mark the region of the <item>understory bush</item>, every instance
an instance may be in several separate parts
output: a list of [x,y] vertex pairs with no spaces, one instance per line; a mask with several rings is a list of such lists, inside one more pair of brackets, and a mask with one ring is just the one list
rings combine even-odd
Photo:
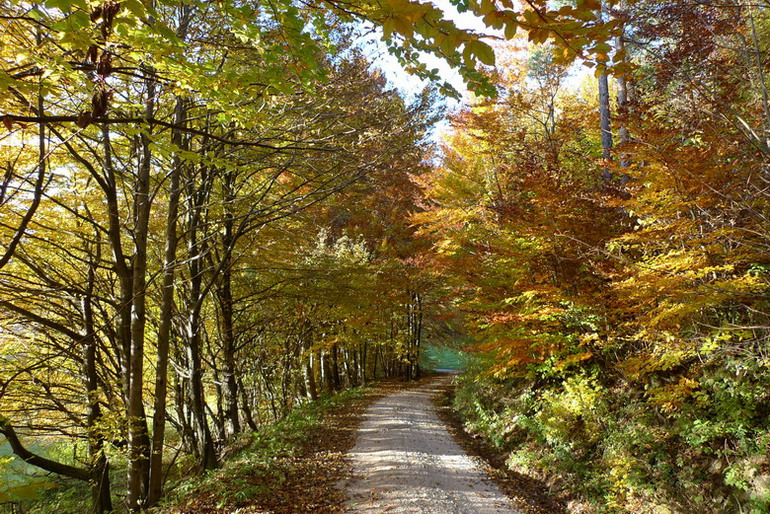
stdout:
[[768,396],[770,381],[767,364],[757,360],[724,355],[695,360],[679,369],[637,379],[597,362],[560,372],[557,378],[531,367],[528,374],[503,380],[488,372],[491,363],[481,356],[460,378],[454,402],[469,431],[483,435],[491,444],[507,454],[507,464],[514,470],[543,478],[599,512],[770,512],[770,419],[768,415]]

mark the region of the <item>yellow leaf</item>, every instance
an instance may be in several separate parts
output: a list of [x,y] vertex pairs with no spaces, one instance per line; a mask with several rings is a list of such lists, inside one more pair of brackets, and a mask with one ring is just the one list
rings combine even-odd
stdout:
[[393,18],[394,27],[397,32],[403,36],[408,39],[412,38],[414,34],[414,28],[412,24],[406,18],[402,16],[398,16]]

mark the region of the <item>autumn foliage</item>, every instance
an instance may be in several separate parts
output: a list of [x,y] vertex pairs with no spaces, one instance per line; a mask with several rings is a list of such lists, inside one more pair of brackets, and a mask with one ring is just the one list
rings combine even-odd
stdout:
[[[770,501],[770,349],[768,345],[770,101],[767,84],[770,18],[765,4],[626,0],[451,0],[461,14],[478,17],[493,36],[460,28],[433,3],[413,0],[225,2],[51,0],[7,3],[0,7],[0,375],[0,432],[19,461],[59,477],[39,488],[68,484],[76,510],[90,500],[94,512],[147,510],[160,505],[169,486],[222,466],[242,442],[319,398],[384,377],[418,378],[424,341],[462,343],[477,357],[462,376],[455,403],[469,424],[507,453],[510,467],[548,478],[581,507],[605,511],[765,512]],[[435,84],[405,101],[349,39],[372,28],[406,70]],[[438,146],[430,143],[438,95],[462,96],[425,63],[429,53],[454,67],[472,91]],[[0,501],[25,501],[41,492],[17,484],[0,491]]]
[[[766,49],[768,18],[764,8],[676,6],[658,2],[637,2],[611,13],[625,22],[625,60],[635,71],[616,75],[632,95],[622,110],[612,105],[613,159],[602,159],[599,113],[592,77],[580,88],[568,85],[565,70],[547,49],[516,42],[498,51],[497,99],[479,99],[453,117],[439,168],[420,179],[429,208],[414,218],[423,237],[432,241],[433,264],[446,278],[461,316],[477,336],[478,366],[467,374],[455,402],[472,426],[508,452],[511,467],[546,477],[560,475],[562,487],[605,509],[627,511],[731,511],[739,505],[763,511],[770,499],[768,331],[767,148]],[[621,129],[631,134],[624,142]]]

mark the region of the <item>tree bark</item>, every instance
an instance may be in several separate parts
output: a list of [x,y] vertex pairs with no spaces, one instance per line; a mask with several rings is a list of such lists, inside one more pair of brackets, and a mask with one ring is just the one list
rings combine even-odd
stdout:
[[303,378],[308,399],[314,401],[318,399],[318,392],[315,378],[314,363],[314,353],[312,349],[311,330],[307,328],[305,335],[303,336],[304,360],[304,367]]
[[[163,460],[163,449],[165,438],[165,430],[167,403],[167,388],[169,353],[172,325],[175,289],[174,282],[178,242],[177,229],[181,191],[182,158],[176,154],[173,159],[170,180],[168,211],[165,236],[166,240],[160,312],[160,319],[158,333],[154,408],[153,419],[152,449],[150,459],[150,470],[149,487],[146,504],[148,508],[156,505],[162,494]],[[184,99],[177,97],[175,108],[175,120],[177,125],[183,125],[185,116]],[[178,149],[183,147],[182,134],[179,130],[172,133],[172,142]]]
[[600,75],[598,80],[599,100],[600,123],[602,148],[602,157],[605,159],[610,159],[613,145],[610,118],[609,89],[608,78],[608,74],[605,72]]
[[224,218],[224,232],[222,240],[223,248],[223,261],[221,265],[221,286],[218,293],[222,318],[222,346],[224,365],[224,376],[222,382],[225,406],[225,438],[228,439],[241,431],[238,403],[238,391],[236,363],[236,346],[234,326],[234,302],[232,292],[232,250],[235,244],[234,229],[234,216],[231,210],[235,195],[233,188],[233,175],[229,172],[224,177],[223,188],[225,211]]
[[421,375],[420,360],[420,354],[422,339],[423,318],[422,301],[422,296],[418,293],[414,293],[414,298],[416,315],[415,324],[414,351],[414,371],[415,379],[420,379]]
[[[152,126],[149,122],[140,136],[140,157],[134,189],[134,210],[135,224],[133,234],[134,245],[132,286],[133,298],[131,313],[131,329],[130,364],[128,386],[129,393],[127,413],[128,433],[128,454],[129,458],[128,473],[127,507],[129,511],[139,511],[146,498],[149,475],[149,438],[143,400],[143,373],[146,315],[146,293],[147,247],[150,215],[152,203],[150,192],[150,181],[152,153],[150,148],[151,142],[148,132],[152,130]],[[152,119],[155,107],[156,85],[152,70],[147,67],[145,115],[147,120]]]
[[202,469],[215,469],[218,465],[205,407],[201,350],[202,342],[202,321],[201,312],[203,301],[202,289],[203,273],[203,244],[199,239],[203,229],[203,212],[208,194],[209,178],[208,170],[204,167],[201,171],[200,183],[197,188],[193,178],[188,181],[188,213],[189,218],[187,231],[188,235],[188,266],[189,272],[188,311],[186,315],[186,353],[188,369],[188,398],[200,463]]
[[331,356],[331,374],[333,387],[331,388],[335,392],[340,391],[341,387],[341,381],[339,367],[338,346],[336,343],[330,348]]
[[[609,85],[608,74],[605,70],[598,78],[599,110],[602,150],[602,157],[605,161],[611,159],[611,153],[613,146],[613,140],[611,130]],[[602,177],[606,183],[612,179],[612,174],[610,170],[605,167],[602,172]],[[604,6],[601,6],[598,11],[598,18],[600,22],[604,20]]]
[[108,461],[104,452],[105,437],[97,425],[102,415],[99,400],[97,365],[97,348],[96,327],[94,322],[93,303],[93,297],[96,278],[96,265],[101,259],[99,231],[96,231],[96,255],[91,258],[89,263],[87,284],[83,304],[84,323],[85,335],[82,339],[83,353],[83,369],[85,381],[86,397],[86,425],[88,432],[93,512],[98,513],[111,512],[113,508],[111,497],[111,492]]

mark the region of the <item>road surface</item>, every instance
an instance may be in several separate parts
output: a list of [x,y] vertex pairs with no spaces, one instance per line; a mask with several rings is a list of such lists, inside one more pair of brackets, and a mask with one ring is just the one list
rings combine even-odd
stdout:
[[397,392],[379,400],[368,409],[360,426],[356,443],[349,455],[352,465],[352,478],[342,485],[347,491],[349,501],[345,504],[349,512],[376,513],[491,513],[520,513],[471,457],[456,444],[437,415],[432,399],[452,377],[441,377],[419,387]]

